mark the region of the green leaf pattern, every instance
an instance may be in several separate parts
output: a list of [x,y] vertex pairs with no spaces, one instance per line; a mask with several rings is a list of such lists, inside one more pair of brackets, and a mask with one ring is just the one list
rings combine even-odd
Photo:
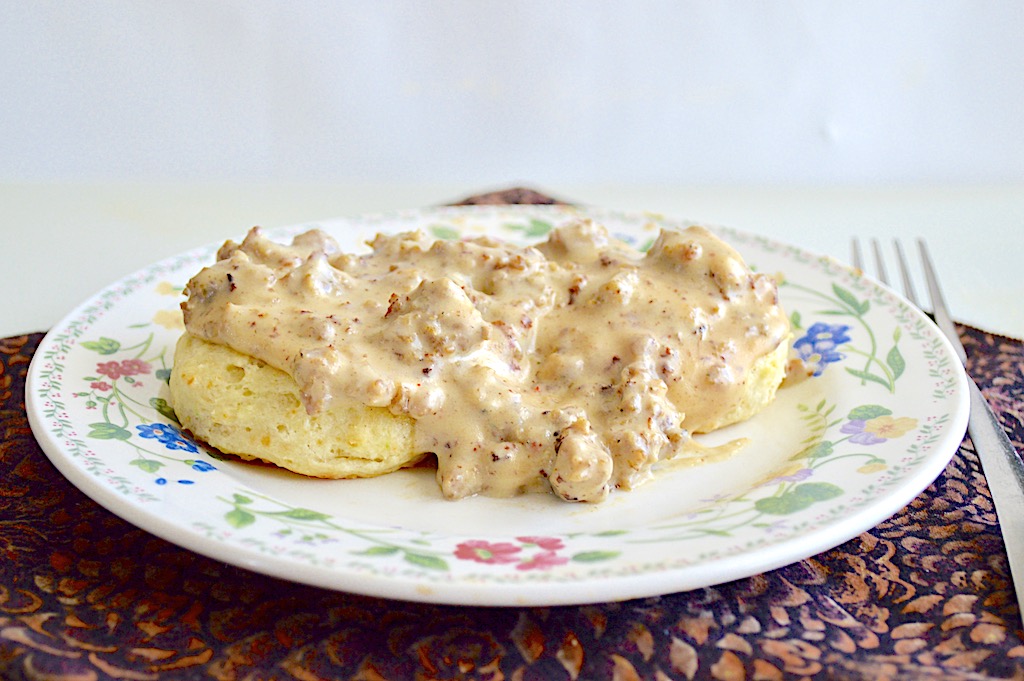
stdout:
[[[898,326],[891,336],[891,346],[884,350],[868,315],[872,308],[871,300],[859,297],[848,288],[833,281],[830,294],[786,280],[780,284],[825,306],[814,310],[815,314],[827,318],[847,318],[852,325],[835,325],[818,322],[805,329],[803,317],[797,312],[791,313],[790,320],[794,332],[807,331],[805,335],[795,341],[794,348],[804,360],[810,359],[819,363],[815,375],[821,374],[827,364],[845,360],[848,354],[862,358],[862,364],[843,367],[847,373],[859,379],[863,385],[873,384],[884,388],[891,393],[896,391],[896,382],[904,375],[907,364],[899,345],[902,334]],[[860,329],[855,338],[849,334],[851,326]]]

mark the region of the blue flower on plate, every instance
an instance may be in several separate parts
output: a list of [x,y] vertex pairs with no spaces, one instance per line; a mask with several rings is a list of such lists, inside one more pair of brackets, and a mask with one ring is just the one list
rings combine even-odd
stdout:
[[[169,481],[165,477],[156,478],[154,482],[158,485],[163,486],[167,485]],[[190,485],[194,484],[194,481],[186,479],[175,480],[179,484],[186,485]]]
[[178,429],[172,425],[161,423],[135,425],[141,438],[157,440],[170,450],[181,450],[193,453],[198,453],[198,446],[188,438]]
[[814,365],[813,376],[820,376],[828,364],[840,361],[846,357],[838,351],[838,347],[850,341],[849,331],[851,326],[839,324],[828,324],[821,322],[816,322],[808,328],[805,334],[794,342],[793,347],[803,361],[809,365]]

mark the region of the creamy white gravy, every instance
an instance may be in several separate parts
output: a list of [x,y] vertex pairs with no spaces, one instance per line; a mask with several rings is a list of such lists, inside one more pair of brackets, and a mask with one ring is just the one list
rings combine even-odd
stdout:
[[183,308],[188,332],[257,358],[292,375],[299,386],[307,411],[316,413],[333,400],[352,400],[414,417],[417,450],[437,454],[437,478],[444,495],[453,499],[472,495],[511,496],[546,483],[554,494],[571,501],[600,501],[614,488],[631,489],[651,476],[655,463],[690,452],[690,433],[711,430],[742,398],[749,367],[788,338],[789,324],[778,304],[776,283],[769,276],[750,272],[733,249],[702,227],[662,232],[645,255],[610,237],[603,227],[583,218],[553,231],[548,240],[534,247],[516,247],[488,238],[436,242],[420,232],[376,236],[367,254],[342,254],[334,240],[316,229],[295,237],[291,245],[274,244],[254,228],[241,243],[225,242],[215,263],[190,280]]

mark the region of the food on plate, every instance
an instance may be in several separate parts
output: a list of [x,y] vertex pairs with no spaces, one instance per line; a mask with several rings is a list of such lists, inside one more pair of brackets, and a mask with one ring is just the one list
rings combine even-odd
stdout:
[[208,342],[185,333],[178,341],[171,381],[176,415],[193,433],[224,452],[230,452],[246,459],[262,459],[301,474],[326,478],[369,477],[390,472],[414,463],[424,457],[413,450],[413,419],[381,407],[368,407],[351,401],[339,400],[319,412],[311,414],[304,407],[298,385],[287,373],[249,355],[242,354],[224,345]]
[[522,247],[485,237],[438,241],[419,231],[375,236],[367,253],[344,253],[325,232],[310,229],[287,244],[275,243],[254,227],[241,243],[225,242],[213,264],[191,278],[183,308],[187,332],[177,346],[170,385],[174,407],[182,424],[207,444],[247,459],[261,459],[306,475],[333,478],[373,476],[436,456],[437,482],[449,500],[475,495],[509,496],[544,487],[568,501],[602,501],[612,489],[630,489],[651,478],[660,461],[704,458],[709,451],[691,438],[749,418],[771,403],[785,374],[791,332],[772,277],[751,271],[734,249],[703,227],[662,230],[645,253],[631,247],[588,218],[575,218],[554,229],[543,243]]

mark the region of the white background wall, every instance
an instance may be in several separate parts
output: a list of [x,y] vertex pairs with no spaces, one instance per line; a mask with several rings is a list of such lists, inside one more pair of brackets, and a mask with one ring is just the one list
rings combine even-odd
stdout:
[[829,1],[501,2],[488,0],[325,2],[233,0],[59,2],[0,0],[0,181],[71,180],[413,182],[463,183],[470,188],[523,180],[544,185],[594,183],[857,185],[1018,182],[1024,179],[1024,3],[1017,0]]

